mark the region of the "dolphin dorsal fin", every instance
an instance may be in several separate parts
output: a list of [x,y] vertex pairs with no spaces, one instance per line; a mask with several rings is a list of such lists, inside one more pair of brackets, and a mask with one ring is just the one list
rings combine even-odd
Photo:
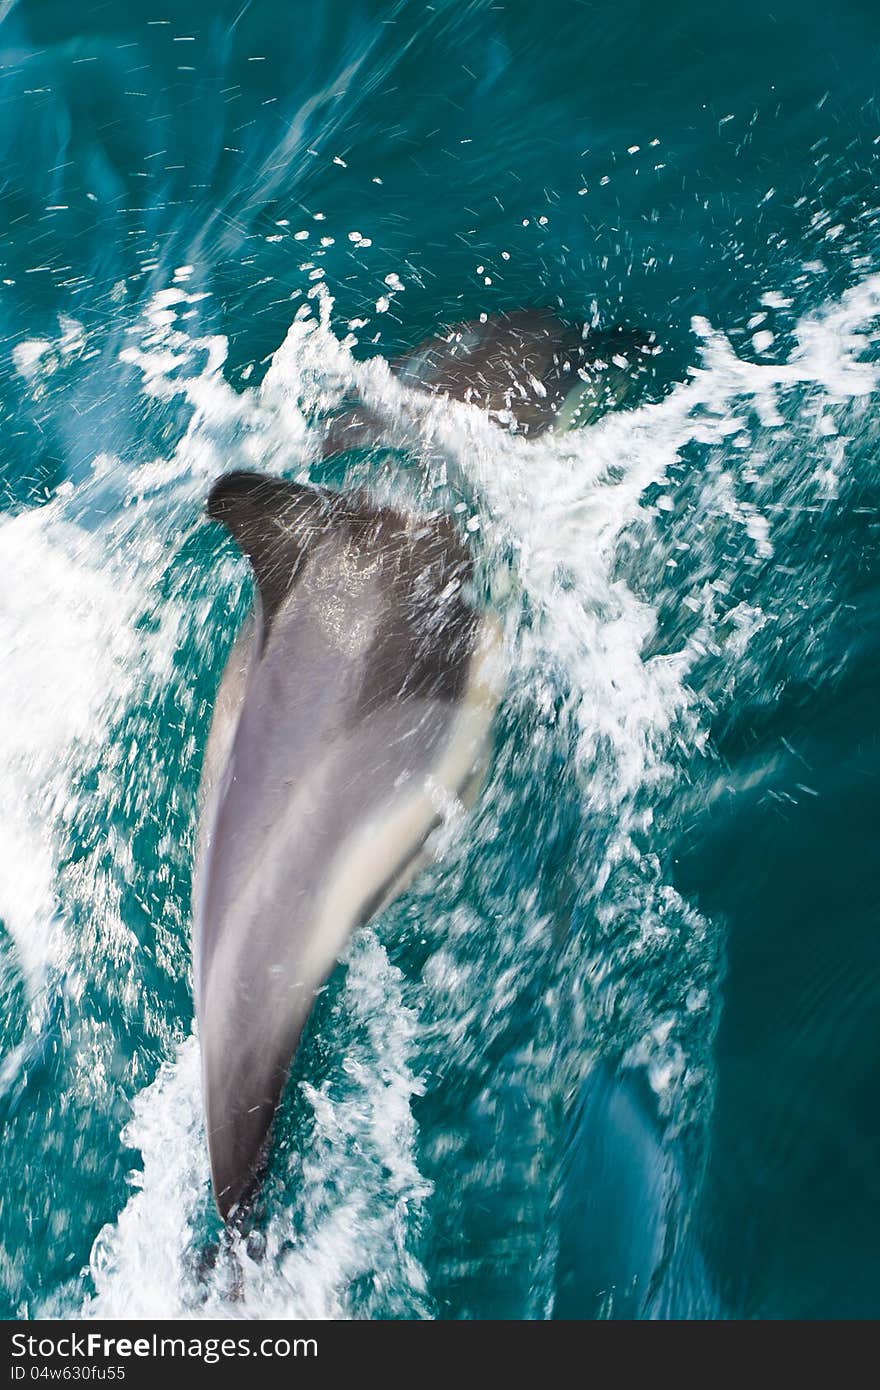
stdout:
[[334,520],[339,509],[332,493],[254,472],[236,471],[224,475],[213,485],[207,500],[207,514],[226,528],[251,563],[261,599],[265,632],[269,629],[286,596],[310,542]]

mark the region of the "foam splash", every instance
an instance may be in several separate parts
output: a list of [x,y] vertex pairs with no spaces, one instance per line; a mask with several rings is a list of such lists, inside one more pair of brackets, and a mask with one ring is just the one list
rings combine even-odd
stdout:
[[85,1317],[330,1318],[354,1316],[350,1295],[353,1285],[368,1281],[376,1315],[418,1315],[428,1310],[425,1275],[414,1249],[411,1227],[430,1191],[414,1160],[415,1128],[409,1102],[423,1087],[410,1066],[416,1019],[404,1000],[401,978],[372,932],[365,930],[351,946],[346,987],[329,1023],[354,1026],[356,1037],[321,1087],[303,1086],[312,1117],[312,1137],[307,1154],[288,1158],[295,1184],[293,1208],[276,1213],[267,1226],[264,1248],[255,1257],[247,1241],[235,1236],[223,1248],[213,1268],[198,1273],[201,1254],[194,1243],[204,1226],[209,1199],[197,1039],[189,1038],[148,1089],[135,1098],[132,1121],[122,1138],[143,1155],[143,1171],[131,1174],[137,1189],[115,1223],[102,1229],[91,1254],[90,1273],[95,1292],[81,1309]]
[[114,568],[100,541],[65,519],[63,501],[1,520],[0,533],[0,640],[5,676],[0,693],[0,917],[12,939],[18,964],[33,992],[47,973],[63,971],[70,956],[56,901],[58,821],[73,814],[74,781],[78,767],[101,742],[114,708],[114,695],[128,686],[139,656],[132,624],[138,610],[138,593]]
[[166,1062],[154,1082],[134,1099],[132,1120],[122,1136],[123,1142],[141,1151],[144,1170],[132,1174],[131,1182],[139,1188],[112,1225],[105,1226],[96,1239],[90,1256],[90,1273],[95,1292],[82,1306],[83,1317],[165,1319],[183,1316],[192,1300],[193,1271],[191,1245],[192,1233],[208,1177],[204,1131],[199,1102],[200,1080],[198,1042],[192,1036],[178,1049],[173,1061]]

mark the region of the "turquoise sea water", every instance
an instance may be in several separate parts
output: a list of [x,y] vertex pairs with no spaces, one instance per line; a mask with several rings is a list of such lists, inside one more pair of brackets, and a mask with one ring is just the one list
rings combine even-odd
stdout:
[[[0,1286],[4,1316],[679,1317],[876,1316],[880,1308],[878,742],[880,269],[877,5],[639,3],[313,0],[0,2],[0,662]],[[386,419],[389,447],[342,461],[332,477],[371,481],[385,496],[461,502],[485,574],[510,574],[500,599],[509,673],[490,780],[471,817],[450,827],[429,870],[355,941],[319,1001],[294,1067],[255,1231],[215,1252],[189,979],[189,883],[198,775],[216,681],[250,592],[245,567],[200,512],[211,479],[234,465],[322,479],[316,419],[357,385]],[[390,388],[382,363],[446,322],[539,304],[594,325],[652,328],[662,349],[653,386],[633,407],[569,436],[517,441],[465,408],[422,412]]]

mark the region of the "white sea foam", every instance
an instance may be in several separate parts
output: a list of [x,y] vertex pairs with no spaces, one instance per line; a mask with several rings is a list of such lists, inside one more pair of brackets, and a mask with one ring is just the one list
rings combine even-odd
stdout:
[[133,1103],[133,1118],[121,1138],[142,1153],[143,1171],[131,1176],[139,1190],[130,1198],[115,1222],[101,1230],[91,1250],[90,1271],[95,1293],[81,1309],[84,1316],[115,1318],[173,1318],[185,1315],[192,1300],[193,1270],[187,1257],[198,1206],[203,1199],[208,1172],[201,1107],[198,1041],[191,1036]]
[[320,1087],[304,1086],[313,1117],[311,1143],[301,1163],[294,1158],[296,1193],[292,1210],[276,1214],[268,1223],[265,1251],[256,1259],[239,1237],[223,1248],[213,1269],[198,1274],[200,1251],[192,1244],[208,1201],[208,1168],[202,1116],[197,1039],[189,1037],[151,1085],[135,1099],[132,1120],[123,1138],[142,1153],[143,1171],[131,1176],[137,1189],[116,1221],[95,1240],[90,1266],[94,1292],[81,1310],[86,1317],[330,1318],[354,1315],[349,1293],[355,1280],[375,1280],[375,1308],[386,1315],[419,1313],[427,1310],[425,1276],[412,1245],[411,1223],[430,1192],[414,1161],[415,1128],[409,1102],[423,1087],[410,1066],[416,1019],[404,1000],[402,978],[371,931],[365,929],[351,947],[346,985],[329,1025],[355,1031],[350,1046]]
[[63,499],[42,508],[0,520],[0,640],[4,677],[0,690],[0,915],[14,943],[18,961],[32,989],[47,970],[64,968],[68,955],[65,933],[58,918],[55,887],[58,817],[71,816],[77,770],[100,743],[123,688],[128,684],[136,653],[131,624],[137,609],[136,593],[114,569],[98,539],[65,519]]

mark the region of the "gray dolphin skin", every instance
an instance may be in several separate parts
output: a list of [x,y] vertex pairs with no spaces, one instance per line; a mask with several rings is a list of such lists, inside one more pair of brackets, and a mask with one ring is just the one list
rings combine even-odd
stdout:
[[223,1219],[255,1185],[274,1115],[299,1038],[315,998],[353,930],[408,881],[429,832],[442,821],[451,799],[466,796],[482,769],[500,686],[497,622],[476,612],[465,597],[472,563],[448,516],[409,516],[373,505],[362,495],[334,494],[247,472],[222,477],[209,493],[208,514],[226,527],[251,562],[259,589],[254,611],[231,653],[219,690],[206,752],[193,898],[195,986],[212,1182]]

